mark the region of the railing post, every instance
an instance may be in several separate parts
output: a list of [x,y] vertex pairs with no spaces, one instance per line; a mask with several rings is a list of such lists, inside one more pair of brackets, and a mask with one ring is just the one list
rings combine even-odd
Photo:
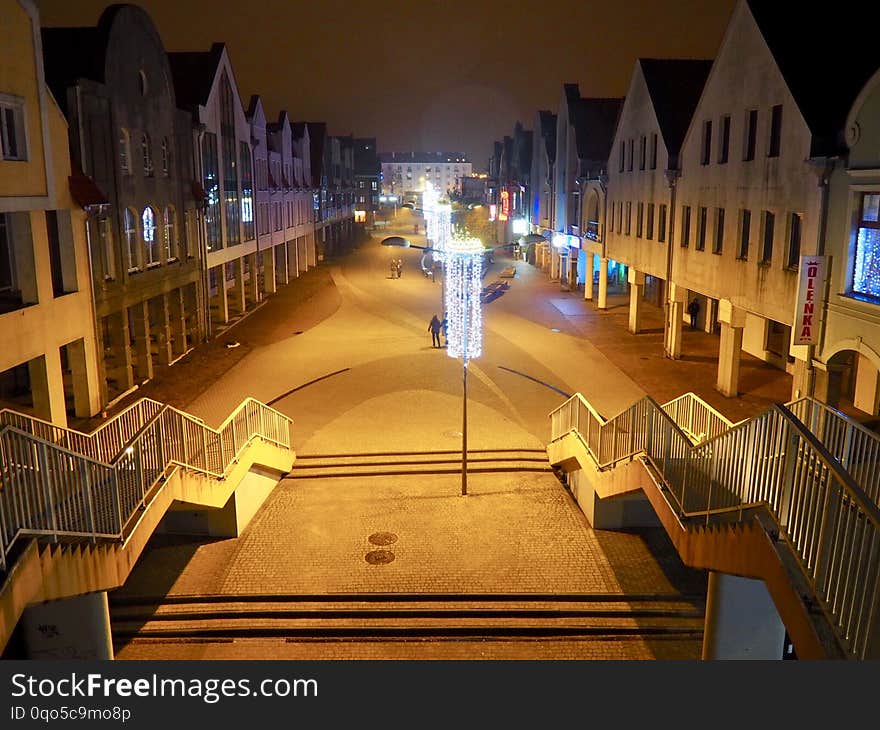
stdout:
[[841,464],[845,469],[849,469],[851,461],[853,442],[853,436],[854,428],[849,424],[845,424],[845,430],[844,443],[841,458]]
[[203,449],[204,467],[206,471],[211,471],[209,467],[208,453],[208,449],[207,430],[205,426],[201,425],[200,426],[202,432],[203,444]]
[[778,518],[781,526],[787,529],[789,523],[788,514],[793,496],[795,468],[798,456],[798,435],[790,429],[788,423],[784,421],[784,432],[783,441],[785,449],[782,484],[778,486],[778,505]]
[[113,470],[113,482],[111,492],[113,498],[115,510],[117,518],[117,533],[121,538],[123,526],[120,489],[119,485],[120,481],[119,476],[119,464]]
[[51,528],[53,532],[53,538],[57,543],[58,537],[57,518],[52,491],[51,479],[46,456],[46,448],[45,444],[39,444],[37,448],[38,460],[42,477],[44,497],[49,513],[49,520]]
[[96,541],[96,524],[94,510],[94,504],[91,486],[91,481],[88,474],[88,465],[83,459],[80,463],[80,474],[81,482],[85,491],[85,501],[87,509],[87,519],[89,532],[91,533],[90,542],[94,544]]

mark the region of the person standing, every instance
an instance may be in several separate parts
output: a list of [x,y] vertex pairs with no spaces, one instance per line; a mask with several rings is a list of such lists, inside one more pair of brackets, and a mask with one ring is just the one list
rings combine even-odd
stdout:
[[398,278],[398,270],[397,261],[393,257],[390,261],[391,278]]
[[401,278],[402,274],[402,271],[403,263],[402,259],[397,259],[396,266],[397,274],[397,278]]
[[700,309],[700,305],[697,299],[695,297],[688,306],[687,310],[690,316],[691,324],[691,329],[696,331],[697,327],[697,319]]
[[441,348],[440,337],[440,332],[443,325],[435,313],[429,324],[428,328],[432,335],[432,347]]

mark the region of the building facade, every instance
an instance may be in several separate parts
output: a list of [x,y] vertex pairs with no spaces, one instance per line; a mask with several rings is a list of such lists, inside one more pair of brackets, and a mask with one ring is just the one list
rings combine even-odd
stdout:
[[47,80],[67,115],[72,162],[106,194],[109,205],[105,215],[94,216],[89,223],[94,303],[100,349],[101,399],[105,405],[152,377],[154,367],[171,364],[204,337],[204,325],[200,305],[200,259],[197,241],[197,202],[192,190],[191,143],[186,115],[178,110],[167,56],[158,33],[149,16],[137,6],[109,6],[95,28],[47,28],[42,31]]
[[1,0],[0,5],[0,36],[5,40],[0,49],[0,399],[4,405],[65,427],[68,416],[89,417],[100,410],[100,392],[86,229],[87,213],[72,197],[74,191],[82,192],[82,203],[91,213],[106,202],[93,186],[72,177],[66,120],[45,82],[39,16],[31,0]]
[[379,155],[382,168],[383,184],[382,192],[387,195],[397,195],[403,199],[412,198],[424,191],[426,182],[430,182],[434,188],[444,193],[460,190],[460,178],[472,175],[472,164],[462,152],[387,152]]
[[357,223],[363,226],[372,226],[375,222],[375,215],[379,205],[381,167],[379,163],[376,142],[376,138],[354,138],[354,149],[355,214]]

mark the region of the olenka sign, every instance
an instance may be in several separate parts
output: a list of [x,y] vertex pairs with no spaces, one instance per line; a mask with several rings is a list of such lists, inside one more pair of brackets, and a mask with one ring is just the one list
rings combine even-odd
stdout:
[[820,319],[826,271],[826,256],[800,256],[800,275],[794,327],[794,345],[818,345]]

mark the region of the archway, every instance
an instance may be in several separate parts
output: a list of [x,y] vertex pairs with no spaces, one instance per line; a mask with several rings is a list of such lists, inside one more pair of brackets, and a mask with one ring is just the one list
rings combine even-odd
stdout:
[[866,356],[852,349],[844,349],[835,353],[827,362],[827,403],[861,420],[879,415],[880,410],[880,372],[874,362]]

